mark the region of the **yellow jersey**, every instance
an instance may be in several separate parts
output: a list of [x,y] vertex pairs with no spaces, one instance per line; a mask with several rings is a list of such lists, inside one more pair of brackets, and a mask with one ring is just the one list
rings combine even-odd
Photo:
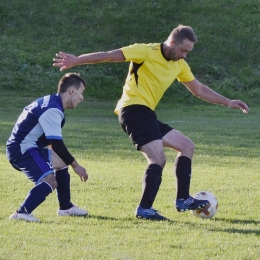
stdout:
[[140,105],[144,105],[154,110],[165,92],[170,86],[176,78],[181,82],[187,82],[192,81],[194,77],[188,65],[185,60],[181,59],[177,61],[170,60],[165,57],[161,43],[152,43],[148,44],[136,44],[121,48],[127,63],[130,61],[128,74],[123,89],[123,93],[117,104],[115,111],[118,115],[118,111],[123,107],[136,104]]

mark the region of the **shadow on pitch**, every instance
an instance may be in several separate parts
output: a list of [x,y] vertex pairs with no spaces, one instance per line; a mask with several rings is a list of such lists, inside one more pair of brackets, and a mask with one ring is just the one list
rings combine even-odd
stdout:
[[139,224],[140,222],[149,223],[149,222],[156,223],[156,222],[161,223],[175,223],[176,225],[176,221],[171,220],[169,219],[165,221],[161,221],[145,219],[139,219],[132,216],[130,217],[120,217],[116,218],[107,216],[93,215],[92,214],[88,216],[88,218],[100,220],[117,221],[127,221],[132,222],[134,221]]
[[[248,234],[253,234],[257,236],[260,236],[260,231],[258,227],[259,227],[260,221],[244,219],[231,219],[219,218],[215,218],[211,220],[210,219],[204,220],[206,221],[210,221],[212,225],[208,226],[207,225],[207,230],[213,232],[224,232],[229,233]],[[224,228],[220,228],[216,226],[214,226],[214,222],[223,222],[232,224],[232,226],[227,228],[223,227]],[[243,228],[245,229],[237,228],[236,224],[237,225],[245,225],[243,226],[250,225],[255,225],[255,228]],[[189,224],[193,230],[194,228],[194,223],[185,222],[185,224],[183,221],[183,224],[189,226]],[[198,224],[197,227],[199,229],[201,228],[201,224]],[[204,228],[204,223],[203,226]]]
[[260,223],[260,221],[247,219],[237,219],[221,218],[216,218],[215,221],[222,221],[227,222],[233,224],[252,224],[259,225]]

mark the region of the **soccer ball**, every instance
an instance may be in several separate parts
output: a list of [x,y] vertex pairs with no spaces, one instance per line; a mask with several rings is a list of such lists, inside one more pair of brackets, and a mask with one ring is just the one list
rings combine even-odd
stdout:
[[194,216],[202,218],[211,218],[216,215],[218,208],[218,201],[216,197],[211,193],[208,191],[200,191],[193,195],[194,198],[200,200],[207,200],[211,203],[205,207],[205,208],[194,210],[191,211],[191,212]]

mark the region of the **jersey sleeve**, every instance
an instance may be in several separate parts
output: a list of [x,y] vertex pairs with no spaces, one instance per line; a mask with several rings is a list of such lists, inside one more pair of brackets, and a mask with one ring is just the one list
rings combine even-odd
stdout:
[[40,116],[39,121],[40,124],[46,137],[46,139],[53,139],[62,140],[62,136],[61,123],[64,117],[64,114],[59,109],[55,108],[51,108],[47,110]]
[[193,80],[194,80],[195,77],[194,76],[189,66],[185,60],[181,60],[182,64],[181,65],[181,70],[178,76],[177,75],[177,80],[180,82],[189,82]]
[[147,47],[144,45],[146,44],[133,44],[135,45],[130,45],[126,47],[121,48],[122,51],[126,60],[125,60],[126,62],[133,61],[137,63],[139,63],[143,62],[147,53]]

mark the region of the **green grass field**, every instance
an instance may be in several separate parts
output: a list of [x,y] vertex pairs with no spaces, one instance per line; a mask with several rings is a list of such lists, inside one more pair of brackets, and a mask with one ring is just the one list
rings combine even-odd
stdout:
[[[166,259],[209,260],[260,260],[259,169],[260,123],[259,119],[260,89],[259,0],[206,0],[152,1],[138,0],[37,0],[25,1],[9,0],[0,2],[0,52],[1,56],[0,71],[0,200],[1,204],[0,221],[0,260],[54,259],[111,260],[162,260]],[[72,201],[77,205],[87,209],[90,214],[88,218],[62,217],[57,216],[57,202],[55,193],[51,194],[43,204],[33,213],[42,223],[11,222],[7,219],[16,210],[33,185],[19,172],[14,170],[7,161],[5,155],[5,143],[22,108],[35,98],[56,91],[57,82],[63,73],[52,67],[52,59],[57,51],[62,51],[79,55],[83,53],[110,50],[138,42],[163,42],[178,23],[192,26],[197,34],[199,41],[187,60],[197,78],[218,92],[230,98],[239,98],[247,102],[251,108],[249,115],[223,107],[208,104],[192,96],[186,89],[176,82],[170,87],[157,110],[158,117],[190,137],[194,141],[196,148],[193,163],[191,193],[209,189],[219,200],[219,210],[215,218],[208,220],[196,218],[188,212],[180,214],[172,207],[175,196],[175,183],[173,175],[173,163],[176,155],[174,151],[166,150],[167,160],[161,188],[153,206],[172,221],[165,222],[142,221],[135,218],[134,212],[140,198],[142,177],[147,161],[134,148],[129,139],[121,129],[113,112],[117,100],[120,96],[129,64],[104,64],[76,67],[73,71],[80,72],[87,83],[86,100],[75,110],[67,111],[66,125],[63,131],[65,142],[78,160],[88,170],[89,178],[88,183],[81,183],[77,175],[71,172]]]
[[[191,187],[191,193],[203,190],[208,190],[215,194],[219,202],[219,210],[215,218],[208,220],[199,219],[188,213],[179,213],[172,207],[175,194],[175,183],[172,169],[176,152],[165,150],[168,159],[164,172],[162,184],[154,206],[172,221],[164,222],[143,221],[135,218],[134,212],[140,197],[142,176],[147,163],[140,153],[136,151],[128,138],[120,128],[113,112],[115,103],[87,99],[75,110],[67,111],[67,122],[63,131],[65,140],[71,151],[87,169],[89,176],[88,183],[81,183],[78,177],[72,171],[72,199],[75,204],[88,210],[90,214],[88,218],[65,217],[56,216],[57,203],[55,194],[51,194],[43,204],[32,213],[40,219],[41,223],[14,222],[7,219],[15,211],[25,197],[32,185],[21,173],[12,169],[5,157],[4,144],[21,109],[31,99],[8,96],[0,98],[3,113],[0,114],[1,149],[0,158],[1,208],[0,219],[0,244],[1,248],[0,259],[155,259],[259,259],[260,252],[259,227],[260,220],[258,207],[260,194],[258,173],[259,153],[259,109],[253,107],[247,116],[239,111],[213,105],[185,107],[179,106],[162,105],[157,109],[158,117],[190,137],[196,143],[196,151],[193,162],[193,175]],[[12,100],[13,104],[7,100]]]
[[[199,40],[194,49],[188,56],[187,60],[197,78],[219,92],[230,97],[239,96],[259,106],[260,101],[259,80],[260,76],[259,55],[260,50],[259,39],[259,0],[249,0],[245,1],[233,0],[180,0],[176,1],[166,0],[155,1],[135,0],[45,0],[44,3],[40,0],[23,1],[9,0],[0,2],[0,28],[1,32],[0,51],[1,55],[0,74],[1,81],[0,91],[12,89],[22,95],[42,95],[44,88],[48,92],[56,89],[57,79],[60,75],[59,70],[52,67],[52,59],[57,52],[62,51],[79,55],[83,53],[102,51],[115,49],[134,43],[164,42],[172,30],[180,24],[190,25],[194,28]],[[121,93],[121,88],[126,76],[128,64],[114,64],[109,63],[74,68],[88,81],[89,93],[92,97],[117,99]],[[196,101],[186,91],[177,84],[173,84],[165,98],[192,104]]]

